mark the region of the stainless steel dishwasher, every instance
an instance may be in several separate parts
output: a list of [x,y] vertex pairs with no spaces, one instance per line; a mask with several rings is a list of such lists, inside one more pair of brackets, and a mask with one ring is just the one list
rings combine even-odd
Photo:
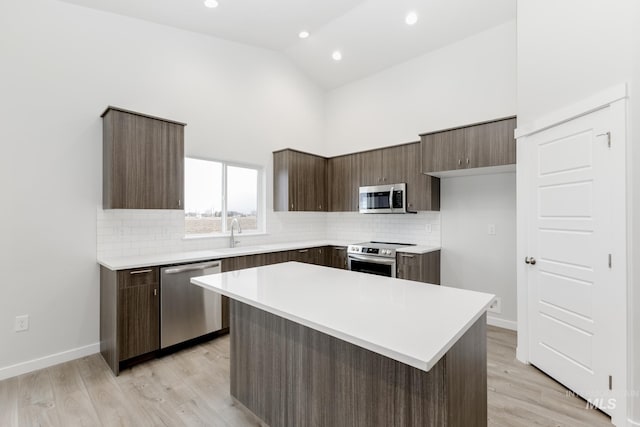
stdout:
[[221,261],[214,261],[194,264],[166,267],[161,269],[161,349],[222,329],[221,295],[190,283],[190,278],[204,275],[217,274],[221,272]]

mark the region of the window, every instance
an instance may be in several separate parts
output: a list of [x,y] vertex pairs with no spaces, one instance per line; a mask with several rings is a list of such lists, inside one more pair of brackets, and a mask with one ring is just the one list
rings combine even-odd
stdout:
[[185,231],[187,235],[207,235],[229,233],[232,219],[237,218],[243,231],[258,232],[262,230],[262,172],[261,168],[231,164],[224,162],[185,158]]

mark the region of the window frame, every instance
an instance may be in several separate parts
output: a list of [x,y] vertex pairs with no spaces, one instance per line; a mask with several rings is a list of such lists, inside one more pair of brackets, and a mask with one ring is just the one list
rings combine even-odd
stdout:
[[[254,235],[265,234],[266,230],[266,204],[265,167],[261,165],[195,156],[185,156],[185,194],[187,185],[186,176],[186,160],[190,159],[218,163],[222,165],[222,188],[221,227],[221,232],[216,232],[200,234],[188,234],[185,229],[184,235],[186,239],[203,238],[228,237],[231,233],[227,228],[227,223],[228,215],[227,208],[228,206],[227,173],[228,166],[240,168],[257,170],[257,180],[256,184],[257,190],[257,202],[256,221],[257,229],[253,230],[243,230],[242,235]],[[186,208],[185,211],[184,220],[186,226]]]

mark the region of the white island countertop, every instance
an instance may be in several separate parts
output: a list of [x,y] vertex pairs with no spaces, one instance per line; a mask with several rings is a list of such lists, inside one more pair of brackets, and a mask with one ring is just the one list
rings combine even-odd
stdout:
[[192,283],[217,292],[244,303],[422,370],[429,371],[441,358],[484,313],[494,299],[494,295],[313,265],[290,262],[279,264],[193,278]]

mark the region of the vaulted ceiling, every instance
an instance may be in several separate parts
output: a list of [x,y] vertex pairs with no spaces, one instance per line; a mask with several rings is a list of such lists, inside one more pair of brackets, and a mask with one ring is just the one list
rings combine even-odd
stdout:
[[[516,15],[516,0],[246,0],[217,0],[218,7],[206,8],[203,0],[62,0],[71,3],[133,17],[234,41],[279,51],[287,56],[322,87],[331,89],[351,82],[513,19]],[[407,25],[404,18],[413,11],[418,19],[415,25]],[[340,51],[342,59],[336,62],[332,57],[334,51]],[[309,31],[309,38],[299,39],[300,31]]]

